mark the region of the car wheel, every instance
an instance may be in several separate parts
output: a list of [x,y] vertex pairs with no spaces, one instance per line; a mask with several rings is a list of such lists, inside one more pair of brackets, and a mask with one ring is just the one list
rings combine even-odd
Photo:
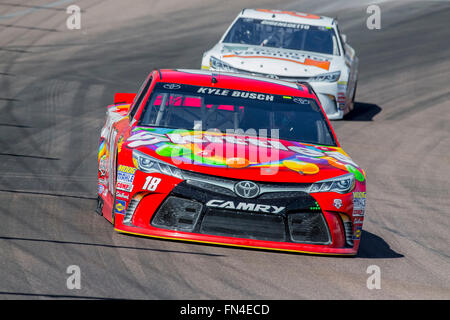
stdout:
[[114,228],[115,226],[115,214],[116,200],[116,196],[114,192],[114,196],[112,208],[111,218],[111,222],[113,226]]
[[115,161],[116,166],[114,182],[113,186],[114,190],[113,205],[112,204],[111,222],[114,228],[115,226],[115,218],[116,200],[116,194],[117,176],[118,160],[118,156],[116,153],[116,163]]
[[352,110],[354,109],[355,101],[356,92],[357,88],[357,81],[355,84],[354,92],[352,97],[351,106],[352,106],[351,109]]
[[103,200],[100,195],[98,195],[97,200],[97,205],[96,210],[95,210],[98,215],[103,216]]

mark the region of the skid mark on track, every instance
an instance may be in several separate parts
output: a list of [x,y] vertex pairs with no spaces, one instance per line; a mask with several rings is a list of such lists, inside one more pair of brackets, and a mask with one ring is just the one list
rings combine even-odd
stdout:
[[51,9],[61,11],[59,10],[64,10],[65,12],[65,8],[63,9],[53,8],[56,6],[66,4],[67,4],[74,1],[72,0],[59,0],[40,6],[35,6],[19,5],[7,3],[3,3],[2,5],[17,6],[28,7],[28,9],[23,10],[10,13],[2,15],[0,15],[0,20],[4,19],[8,19],[20,17],[25,16],[29,14],[34,12],[39,11],[46,9]]

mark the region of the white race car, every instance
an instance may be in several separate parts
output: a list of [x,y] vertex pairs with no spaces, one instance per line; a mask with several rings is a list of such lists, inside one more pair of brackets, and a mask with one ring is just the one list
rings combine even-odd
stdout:
[[346,43],[346,36],[340,33],[336,19],[297,12],[260,9],[244,9],[237,17],[217,44],[203,55],[202,64],[202,69],[233,72],[264,76],[277,79],[295,82],[308,82],[314,89],[329,119],[342,119],[344,115],[353,109],[358,75],[358,59],[353,48]]

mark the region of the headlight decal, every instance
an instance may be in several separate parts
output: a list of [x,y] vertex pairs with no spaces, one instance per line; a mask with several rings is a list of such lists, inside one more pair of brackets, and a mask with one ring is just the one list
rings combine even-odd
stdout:
[[326,82],[336,82],[340,78],[341,72],[339,71],[335,71],[337,72],[326,73],[317,75],[310,78],[309,81]]
[[212,68],[214,70],[228,71],[232,72],[236,72],[238,70],[227,63],[223,62],[223,61],[212,56],[210,58],[210,68]]
[[309,193],[325,192],[335,192],[343,194],[351,192],[355,186],[355,175],[352,173],[346,174],[338,177],[320,181],[312,184],[310,188]]
[[181,179],[183,179],[181,170],[174,166],[168,164],[164,162],[145,154],[137,150],[133,150],[133,162],[138,169],[146,173],[159,173],[167,175]]

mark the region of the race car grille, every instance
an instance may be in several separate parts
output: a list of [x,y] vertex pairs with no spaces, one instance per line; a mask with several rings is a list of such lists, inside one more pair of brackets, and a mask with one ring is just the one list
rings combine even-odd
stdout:
[[150,224],[155,227],[201,234],[279,242],[287,242],[317,244],[325,245],[331,243],[331,236],[322,211],[313,197],[307,193],[297,192],[287,192],[282,196],[279,192],[265,194],[245,202],[235,196],[234,197],[218,196],[223,193],[215,189],[207,190],[191,183],[183,182],[175,187],[170,195],[153,215]]
[[288,214],[288,220],[289,230],[292,241],[296,242],[316,244],[323,244],[328,243],[329,239],[328,232],[324,218],[321,213],[315,213],[301,212],[299,213],[294,213]]
[[284,242],[286,239],[285,225],[282,217],[275,215],[269,215],[257,213],[222,210],[214,210],[208,209],[203,219],[200,230],[200,233],[212,235],[245,238],[272,241]]
[[189,200],[172,196],[166,199],[152,220],[152,225],[156,227],[175,230],[191,232],[195,227],[203,206],[202,204],[196,201]]
[[186,182],[198,188],[199,188],[227,196],[234,196],[234,192],[226,188],[219,186],[215,184],[194,180],[187,180]]
[[287,192],[271,192],[260,195],[259,199],[277,199],[290,198],[299,197],[305,194],[302,192],[289,191]]

